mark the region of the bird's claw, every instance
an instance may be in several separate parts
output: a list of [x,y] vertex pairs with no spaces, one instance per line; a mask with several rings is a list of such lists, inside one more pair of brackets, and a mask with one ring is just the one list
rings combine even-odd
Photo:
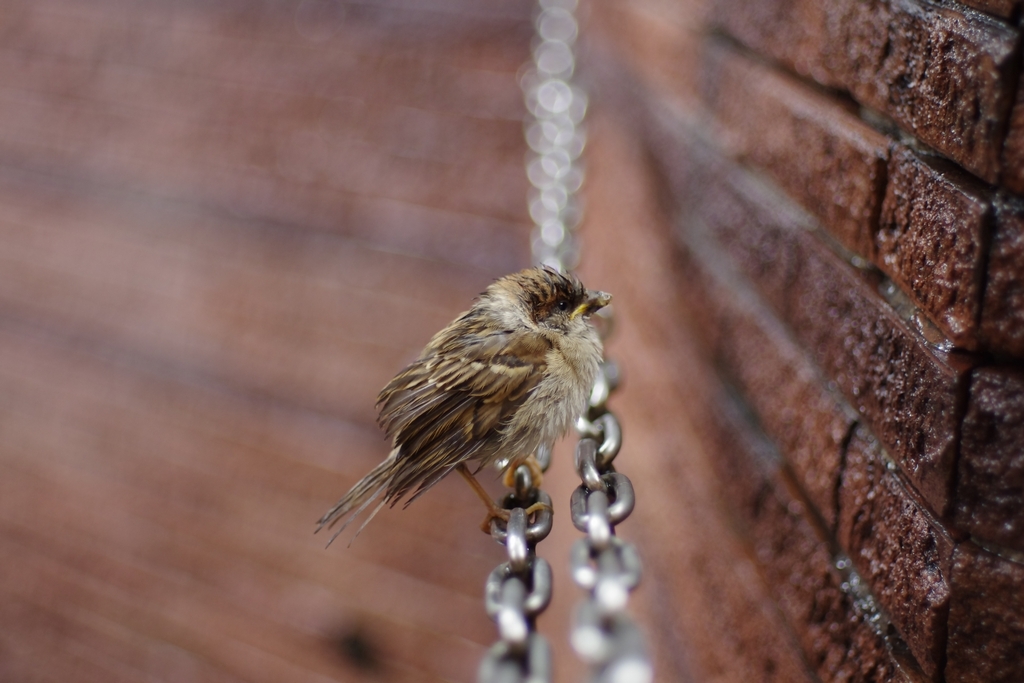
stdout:
[[516,472],[519,466],[524,465],[530,470],[532,488],[540,488],[543,480],[543,469],[535,456],[531,454],[521,461],[515,462],[505,470],[503,478],[503,484],[508,488],[516,489]]
[[[507,524],[511,515],[511,510],[503,509],[496,505],[489,510],[481,525],[481,530],[488,535],[492,534],[491,527],[492,521],[496,519],[501,520]],[[527,520],[529,520],[533,514],[544,510],[553,511],[553,509],[549,504],[542,502],[532,504],[524,510]]]
[[487,515],[481,524],[480,529],[486,534],[491,535],[491,522],[496,519],[504,521],[507,525],[511,515],[511,511],[500,508],[495,505],[493,508],[489,509]]

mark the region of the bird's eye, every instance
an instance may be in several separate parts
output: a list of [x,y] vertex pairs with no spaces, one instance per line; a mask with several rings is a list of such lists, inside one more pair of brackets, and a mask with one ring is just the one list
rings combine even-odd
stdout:
[[569,306],[569,302],[564,299],[558,301],[556,305],[559,310],[564,312],[568,310]]

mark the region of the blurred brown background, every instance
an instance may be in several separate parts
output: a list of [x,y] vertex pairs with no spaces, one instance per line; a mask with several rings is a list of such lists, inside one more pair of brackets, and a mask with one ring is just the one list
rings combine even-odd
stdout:
[[[516,78],[533,42],[533,0],[0,0],[0,681],[472,681],[495,632],[482,603],[484,580],[505,552],[478,529],[482,507],[463,482],[449,478],[407,510],[384,510],[349,548],[312,534],[315,520],[387,451],[372,407],[378,390],[490,281],[530,263],[522,97]],[[626,378],[610,404],[624,425],[624,447],[615,465],[633,480],[638,506],[617,532],[638,545],[645,575],[629,609],[648,639],[658,681],[697,683],[1018,683],[1024,642],[1021,427],[1024,230],[1024,114],[1018,0],[968,0],[988,16],[954,2],[894,1],[595,0],[580,4],[580,77],[590,94],[580,272],[587,285],[614,293],[617,330],[607,348]],[[997,501],[994,514],[962,520],[929,508],[897,473],[915,453],[877,425],[909,423],[916,438],[965,435],[978,401],[968,386],[987,373],[1008,379],[980,443],[964,440],[938,471],[971,515]],[[583,597],[568,577],[569,495],[576,484],[569,440],[559,445],[543,486],[555,501],[555,529],[539,550],[555,569],[554,602],[538,623],[555,651],[555,681],[586,680],[567,642],[573,606]],[[895,240],[911,255],[907,273],[878,258],[883,199],[908,206],[898,182],[912,134],[940,150],[920,165],[921,224]],[[948,321],[951,310],[929,288],[983,283],[994,296],[968,316],[982,337],[925,336],[914,320]],[[840,29],[889,55],[882,70],[815,71],[855,54],[826,32]],[[932,91],[904,78],[927,45],[948,45]],[[974,254],[950,281],[911,267],[935,246],[939,255]],[[973,138],[953,134],[986,92],[1004,128],[966,125]],[[873,94],[906,87],[925,99],[878,113]],[[892,386],[955,399],[949,408],[910,401]],[[849,353],[851,319],[876,333]],[[897,307],[874,286],[882,277],[908,300]],[[694,231],[703,229],[719,256],[693,251]],[[982,65],[944,90],[945,77],[970,60]],[[790,268],[817,276],[768,290]],[[875,431],[890,455],[858,453]],[[1005,186],[993,187],[986,161],[999,158]],[[972,463],[992,466],[991,482],[962,468]],[[872,380],[873,404],[858,399],[859,380]],[[884,357],[890,337],[913,352]],[[857,539],[835,520],[865,521]],[[865,294],[844,309],[834,292]],[[869,461],[878,480],[856,484]],[[938,392],[916,379],[939,376]],[[831,478],[806,477],[812,464]]]
[[377,390],[492,279],[529,264],[521,95],[514,75],[529,53],[532,3],[527,0],[382,2],[288,1],[4,0],[0,10],[0,565],[0,681],[141,681],[470,680],[495,633],[482,605],[483,582],[503,551],[477,530],[483,511],[463,482],[445,481],[409,511],[383,512],[350,549],[312,534],[314,520],[387,451],[372,409]]

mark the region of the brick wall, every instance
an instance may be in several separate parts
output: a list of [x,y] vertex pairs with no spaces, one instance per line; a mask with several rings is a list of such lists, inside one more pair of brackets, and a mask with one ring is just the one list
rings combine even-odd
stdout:
[[[445,482],[405,513],[383,513],[351,548],[325,551],[311,524],[342,490],[384,455],[371,404],[378,388],[487,282],[528,262],[521,98],[514,76],[529,52],[531,2],[419,0],[415,3],[10,0],[0,15],[0,592],[0,679],[53,681],[220,680],[469,680],[494,631],[482,608],[480,586],[502,551],[476,532],[476,499],[458,482]],[[665,681],[1017,681],[1022,680],[1024,339],[1024,131],[1016,1],[952,4],[695,0],[593,1],[584,33],[593,99],[583,270],[586,282],[615,293],[620,325],[611,347],[627,378],[613,400],[627,431],[621,465],[638,488],[638,510],[621,532],[637,540],[647,569],[635,602]],[[577,535],[562,517],[543,551],[559,571],[555,602],[540,623],[556,650],[558,681],[579,678],[564,635],[575,594],[561,560]],[[546,485],[563,502],[576,484],[563,448]]]
[[[644,0],[627,4],[598,0],[591,5],[588,63],[596,101],[610,111],[591,153],[638,179],[632,202],[644,210],[589,218],[594,241],[584,251],[608,250],[607,263],[583,264],[628,306],[642,306],[634,325],[682,321],[692,339],[679,338],[652,363],[666,369],[640,373],[652,392],[665,381],[681,384],[668,404],[652,408],[664,421],[683,417],[692,427],[692,454],[655,455],[646,467],[669,478],[662,491],[714,490],[699,512],[680,508],[671,521],[650,517],[650,548],[659,567],[718,596],[708,603],[680,597],[675,611],[651,607],[651,620],[691,644],[687,654],[664,664],[692,680],[756,680],[1012,682],[1024,680],[1024,214],[1020,12],[1016,2],[820,1]],[[653,239],[661,240],[668,265],[649,274],[641,261],[625,276],[611,264],[617,255]],[[590,193],[623,195],[629,185],[599,166]],[[642,301],[667,297],[672,303],[644,309]],[[666,549],[680,534],[688,537],[684,549]],[[707,532],[709,516],[726,533]]]
[[521,94],[514,75],[529,55],[530,1],[371,3],[209,0],[1,0],[0,5],[0,681],[409,681],[471,680],[495,633],[482,601],[482,584],[504,551],[477,530],[484,511],[463,482],[446,480],[409,510],[384,510],[350,548],[344,536],[327,551],[313,524],[344,491],[388,453],[372,408],[377,391],[492,279],[527,264],[529,257]]

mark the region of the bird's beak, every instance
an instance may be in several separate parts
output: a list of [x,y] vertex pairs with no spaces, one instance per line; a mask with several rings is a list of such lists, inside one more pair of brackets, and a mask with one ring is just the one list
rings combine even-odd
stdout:
[[587,299],[575,309],[571,316],[572,319],[582,316],[589,316],[607,305],[611,302],[612,298],[610,294],[599,291],[588,291]]

